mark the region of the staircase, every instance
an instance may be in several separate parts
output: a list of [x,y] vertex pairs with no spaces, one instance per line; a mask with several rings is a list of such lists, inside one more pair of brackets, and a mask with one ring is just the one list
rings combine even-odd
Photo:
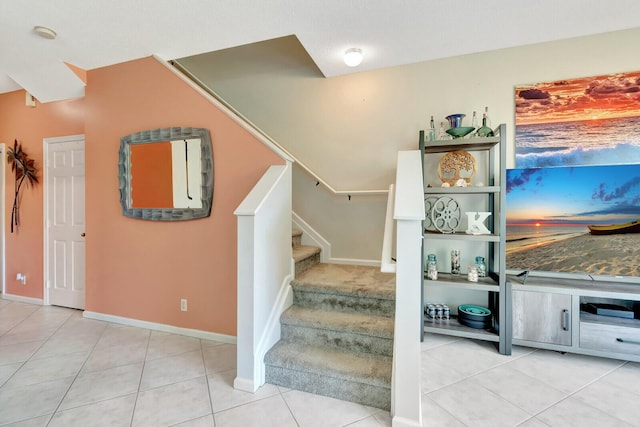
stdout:
[[392,356],[393,352],[393,329],[395,306],[395,275],[380,273],[379,268],[371,267],[320,263],[320,248],[301,245],[301,231],[294,231],[292,235],[293,255],[296,262],[296,278],[291,284],[294,294],[293,305],[281,315],[281,340],[265,354],[266,379],[268,383],[354,402],[386,410],[390,410]]

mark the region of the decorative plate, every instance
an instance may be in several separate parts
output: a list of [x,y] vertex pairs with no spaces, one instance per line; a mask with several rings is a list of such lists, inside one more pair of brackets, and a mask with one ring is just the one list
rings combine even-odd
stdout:
[[458,307],[458,311],[461,312],[478,316],[490,316],[492,312],[488,309],[484,307],[474,305],[466,304],[465,305],[461,305]]
[[425,204],[425,216],[424,225],[425,231],[435,231],[435,226],[431,218],[431,212],[435,203],[438,199],[438,197],[426,196],[424,200]]
[[456,231],[460,225],[461,221],[460,219],[461,215],[460,208],[456,200],[446,196],[437,199],[433,204],[431,210],[431,221],[434,227],[439,231],[443,233],[452,233]]
[[462,150],[454,150],[444,155],[440,160],[438,164],[438,176],[443,183],[447,183],[451,186],[455,186],[456,182],[460,179],[464,179],[469,185],[477,173],[475,158],[469,152]]

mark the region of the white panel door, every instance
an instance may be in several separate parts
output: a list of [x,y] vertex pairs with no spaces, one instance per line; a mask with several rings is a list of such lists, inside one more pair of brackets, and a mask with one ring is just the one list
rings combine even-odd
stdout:
[[47,277],[46,281],[49,304],[81,309],[85,308],[85,174],[84,135],[65,138],[53,138],[45,140],[46,162],[45,166],[47,188],[46,193],[47,257]]

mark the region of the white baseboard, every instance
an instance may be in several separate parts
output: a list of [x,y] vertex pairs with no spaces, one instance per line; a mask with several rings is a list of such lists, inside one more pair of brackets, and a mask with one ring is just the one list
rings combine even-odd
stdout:
[[234,389],[252,393],[256,393],[254,392],[260,387],[255,384],[253,380],[244,378],[237,377],[234,379],[234,383],[233,385]]
[[330,262],[331,254],[331,244],[325,239],[314,229],[299,216],[294,212],[292,210],[292,221],[294,225],[298,228],[304,232],[302,237],[303,241],[307,239],[311,240],[313,245],[317,246],[321,248],[320,258],[321,262],[325,263]]
[[395,415],[392,419],[392,426],[395,427],[422,427],[422,422],[401,417]]
[[281,337],[281,329],[280,318],[283,312],[293,304],[293,292],[290,283],[293,277],[288,274],[284,279],[273,307],[268,318],[262,337],[261,336],[256,349],[256,356],[254,362],[254,368],[258,374],[257,377],[260,378],[260,385],[264,384],[265,378],[264,357],[266,353]]
[[6,300],[10,300],[12,301],[32,304],[39,305],[44,305],[44,303],[43,299],[39,298],[26,297],[17,295],[9,294],[2,294],[2,298]]
[[377,267],[381,267],[381,261],[379,260],[356,259],[344,258],[333,258],[331,255],[331,244],[314,229],[299,216],[294,212],[292,212],[292,221],[294,226],[302,230],[303,233],[302,240],[308,239],[309,244],[317,246],[321,248],[320,259],[321,263],[329,263],[370,266]]
[[328,262],[336,264],[360,265],[366,266],[381,267],[381,260],[352,259],[348,258],[330,258]]
[[179,327],[165,324],[145,321],[112,315],[88,311],[84,311],[83,317],[95,320],[99,320],[108,322],[137,327],[186,336],[202,339],[232,344],[236,344],[236,337],[228,335],[221,334],[199,330]]

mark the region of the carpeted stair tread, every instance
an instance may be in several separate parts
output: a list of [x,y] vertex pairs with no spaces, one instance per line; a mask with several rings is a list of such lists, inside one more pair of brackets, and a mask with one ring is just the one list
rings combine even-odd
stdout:
[[292,237],[297,237],[302,236],[303,233],[302,230],[294,228],[293,230],[292,228]]
[[265,364],[294,371],[301,375],[308,373],[336,379],[386,388],[390,388],[391,378],[391,357],[364,353],[358,353],[289,342],[280,341],[265,355]]
[[308,269],[295,278],[291,283],[292,288],[312,292],[345,295],[351,295],[357,297],[375,298],[387,300],[395,300],[395,274],[381,273],[379,267],[323,263],[319,263]]
[[315,255],[320,253],[321,248],[313,246],[301,245],[292,247],[292,255],[295,262],[299,262],[300,261],[311,257]]
[[281,323],[285,325],[298,326],[323,330],[327,330],[360,334],[369,336],[389,339],[393,339],[394,326],[394,322],[393,318],[382,316],[369,315],[345,312],[331,311],[302,307],[293,305],[282,314],[281,319]]

